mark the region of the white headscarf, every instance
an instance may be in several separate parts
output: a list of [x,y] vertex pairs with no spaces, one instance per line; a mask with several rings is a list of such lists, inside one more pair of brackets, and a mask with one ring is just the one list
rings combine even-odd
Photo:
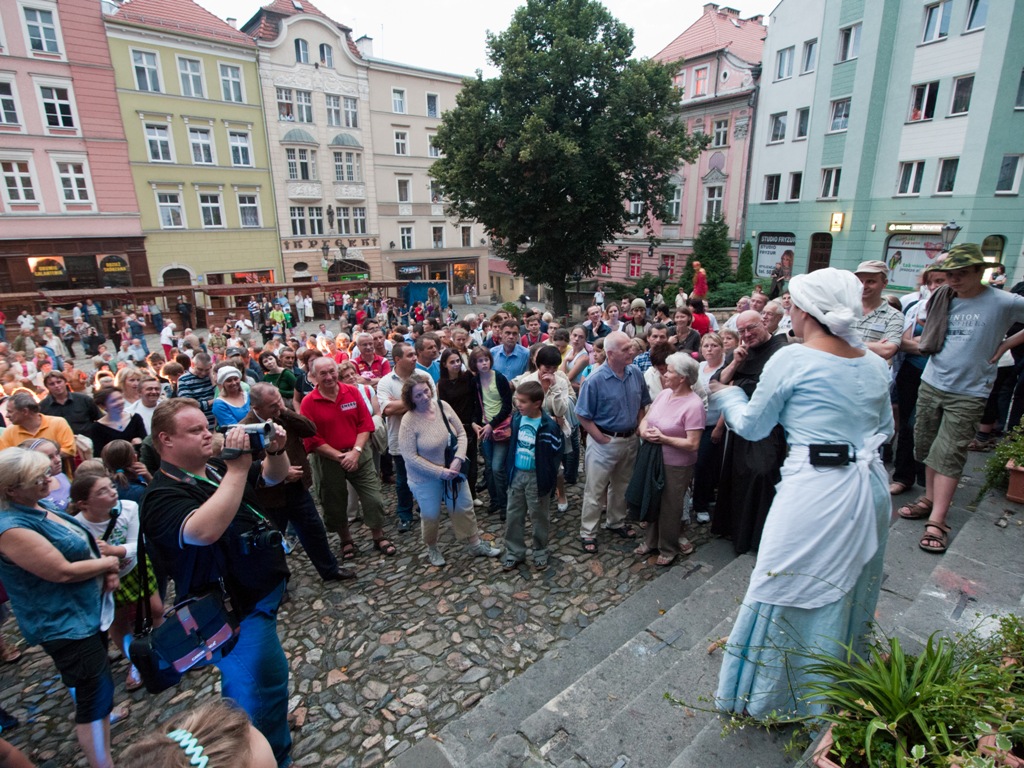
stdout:
[[854,324],[863,317],[862,302],[863,285],[853,273],[833,268],[824,268],[811,273],[794,276],[788,286],[793,303],[816,319],[833,334],[855,347],[864,348],[864,342]]

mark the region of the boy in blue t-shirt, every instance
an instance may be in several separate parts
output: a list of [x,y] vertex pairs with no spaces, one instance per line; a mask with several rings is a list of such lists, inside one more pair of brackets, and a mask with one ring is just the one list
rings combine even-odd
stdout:
[[506,470],[509,476],[505,548],[502,565],[505,570],[511,570],[525,560],[525,521],[527,510],[532,521],[534,566],[545,568],[548,562],[549,501],[556,481],[562,453],[562,433],[554,420],[543,411],[544,390],[538,382],[530,381],[522,384],[515,390],[514,399],[518,412],[514,415],[511,426],[510,448],[506,460]]

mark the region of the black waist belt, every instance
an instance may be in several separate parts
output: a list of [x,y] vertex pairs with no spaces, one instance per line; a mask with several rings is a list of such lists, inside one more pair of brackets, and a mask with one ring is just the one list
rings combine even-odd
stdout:
[[629,430],[616,432],[607,430],[601,427],[598,427],[599,431],[606,435],[613,437],[622,438],[633,436],[636,432],[636,428],[630,429]]

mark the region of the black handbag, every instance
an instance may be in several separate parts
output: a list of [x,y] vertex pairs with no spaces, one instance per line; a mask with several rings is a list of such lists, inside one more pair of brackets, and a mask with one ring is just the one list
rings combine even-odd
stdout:
[[188,596],[165,613],[163,623],[154,629],[148,591],[148,577],[143,536],[140,530],[138,549],[138,564],[142,586],[137,606],[134,636],[128,650],[129,658],[138,670],[148,693],[158,693],[177,684],[187,670],[215,663],[229,654],[237,641],[239,633],[239,621],[232,610],[222,581],[219,589],[204,594]]

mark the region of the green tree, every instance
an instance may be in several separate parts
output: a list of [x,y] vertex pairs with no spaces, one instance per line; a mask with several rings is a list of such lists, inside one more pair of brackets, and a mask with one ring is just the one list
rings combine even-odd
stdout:
[[706,272],[709,290],[713,289],[721,283],[729,281],[732,276],[732,265],[730,255],[730,242],[727,223],[722,215],[708,217],[700,227],[699,232],[694,241],[691,261],[687,267],[689,282],[685,285],[692,286],[692,261],[698,261]]
[[702,134],[690,135],[676,115],[678,96],[669,68],[650,60],[632,60],[633,32],[594,0],[530,0],[516,11],[507,31],[487,37],[489,61],[501,71],[497,78],[466,80],[454,109],[445,114],[435,140],[442,156],[431,168],[431,175],[440,182],[450,215],[481,221],[515,274],[552,286],[556,313],[565,314],[568,275],[591,276],[607,258],[600,248],[632,224],[625,201],[642,201],[641,223],[649,213],[667,219],[670,174],[682,164],[694,161],[709,139]]
[[753,279],[753,249],[749,240],[745,241],[740,253],[736,274],[736,283],[750,283]]

